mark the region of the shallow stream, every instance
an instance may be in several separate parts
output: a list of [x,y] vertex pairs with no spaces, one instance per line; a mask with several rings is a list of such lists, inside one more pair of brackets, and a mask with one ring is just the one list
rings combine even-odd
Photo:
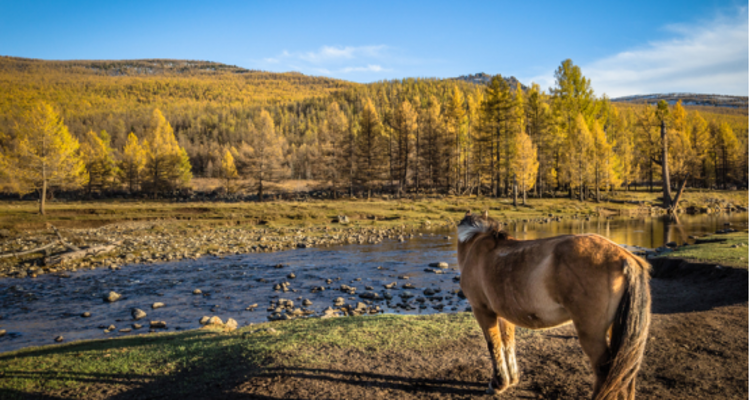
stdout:
[[[326,248],[299,249],[282,252],[212,257],[158,264],[141,264],[125,265],[119,270],[100,269],[55,275],[49,274],[34,278],[0,279],[0,328],[8,331],[0,340],[0,352],[31,346],[55,343],[53,338],[62,335],[65,342],[148,333],[148,320],[166,321],[168,331],[199,328],[200,317],[216,315],[223,319],[234,318],[240,326],[267,321],[269,301],[280,298],[292,300],[298,308],[304,298],[314,302],[307,308],[319,313],[333,304],[335,298],[342,297],[351,305],[364,301],[357,296],[371,286],[381,295],[388,293],[393,296],[392,308],[384,301],[373,302],[386,312],[416,314],[463,311],[469,305],[452,292],[458,289],[454,231],[425,231],[404,242],[389,240],[374,245],[344,245]],[[588,221],[565,219],[560,222],[540,224],[517,223],[506,228],[517,239],[529,239],[574,233],[599,233],[618,243],[654,249],[670,241],[681,243],[691,241],[690,237],[704,235],[730,226],[736,229],[747,229],[748,213],[681,215],[677,221],[666,217],[616,218],[593,218]],[[122,334],[119,329],[132,327],[131,311],[134,307],[144,311],[149,315],[138,322],[146,327]],[[446,262],[450,265],[441,275],[425,271],[429,263]],[[122,298],[112,304],[101,299],[109,290],[121,294]],[[291,291],[284,293],[273,289],[274,284],[288,281]],[[356,295],[350,295],[337,290],[343,284],[356,288]],[[395,307],[398,302],[408,303],[414,309],[408,310]],[[422,294],[427,287],[439,292],[431,296]],[[165,307],[154,310],[150,306],[156,302],[165,303]],[[407,291],[414,295],[405,301],[399,296]],[[312,293],[311,289],[322,285],[326,290]],[[385,289],[383,285],[398,282],[394,289]],[[104,327],[116,326],[114,331],[105,334]],[[259,304],[255,311],[245,310],[251,304]],[[194,289],[200,289],[203,294],[193,295]],[[85,318],[80,315],[88,311],[92,316]],[[403,289],[408,282],[416,288]],[[287,278],[290,273],[297,275],[294,279]],[[326,279],[333,279],[333,284],[326,284]]]

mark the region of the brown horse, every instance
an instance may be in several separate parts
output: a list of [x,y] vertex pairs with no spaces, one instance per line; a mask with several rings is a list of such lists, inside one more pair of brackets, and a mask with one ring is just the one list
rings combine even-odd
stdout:
[[635,395],[635,380],[643,357],[650,321],[649,264],[607,239],[594,234],[561,236],[545,239],[523,241],[513,239],[500,229],[500,224],[489,218],[486,211],[482,216],[467,213],[458,226],[458,263],[461,270],[461,287],[485,336],[493,364],[493,375],[488,392],[498,394],[519,382],[519,374],[515,352],[515,326],[533,329],[545,329],[572,322],[578,334],[581,347],[590,360],[595,376],[592,398],[598,400],[634,399]]

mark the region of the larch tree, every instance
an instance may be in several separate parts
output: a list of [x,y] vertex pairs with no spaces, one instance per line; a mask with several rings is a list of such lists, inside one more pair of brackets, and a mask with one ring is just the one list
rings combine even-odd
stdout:
[[147,159],[145,176],[152,192],[154,195],[160,190],[170,189],[181,186],[187,186],[192,178],[191,165],[185,149],[179,145],[174,134],[173,128],[158,109],[154,109],[143,145],[147,150]]
[[445,129],[441,115],[440,104],[435,96],[430,96],[427,103],[427,107],[422,111],[418,125],[420,138],[417,148],[417,167],[415,170],[415,184],[418,189],[423,185],[435,188],[440,186],[447,161],[444,156],[446,145],[446,137],[444,133]]
[[349,176],[350,166],[348,165],[350,139],[348,136],[349,122],[345,114],[341,109],[338,103],[334,101],[326,108],[326,117],[322,131],[319,139],[323,160],[318,167],[320,169],[322,179],[330,183],[335,198],[338,189]]
[[239,177],[232,153],[231,149],[226,149],[221,159],[221,167],[220,169],[221,177],[224,182],[224,186],[226,190],[230,193],[235,191],[233,183]]
[[253,181],[259,201],[264,201],[264,183],[277,181],[287,175],[288,170],[285,166],[284,152],[288,145],[286,139],[276,131],[273,119],[264,108],[259,117],[255,134],[250,136],[248,142],[240,148],[240,152],[245,160],[244,171]]
[[120,180],[128,185],[129,192],[133,192],[134,188],[140,184],[147,160],[147,149],[139,143],[137,136],[132,132],[127,136],[127,141],[123,149],[119,165]]
[[397,141],[397,157],[396,168],[399,185],[399,196],[406,187],[408,174],[410,167],[410,160],[413,150],[413,143],[415,139],[415,134],[418,128],[417,118],[417,114],[412,107],[410,102],[404,100],[398,107],[394,116],[394,129],[396,133]]
[[539,165],[537,151],[537,146],[533,144],[530,136],[524,132],[522,132],[516,135],[513,167],[515,175],[522,194],[522,204],[526,206],[527,192],[533,188],[535,184]]
[[48,103],[38,102],[25,109],[16,122],[14,146],[4,149],[0,154],[0,170],[14,172],[6,175],[3,187],[19,194],[39,191],[40,195],[39,210],[40,214],[45,215],[45,203],[49,187],[71,188],[80,187],[88,179],[84,164],[79,155],[80,144],[70,133],[62,120]]
[[452,139],[453,145],[450,151],[450,155],[448,159],[449,179],[449,186],[453,186],[458,194],[461,174],[461,159],[464,125],[466,114],[464,102],[464,96],[457,86],[453,86],[449,99],[445,107],[445,111],[443,115],[445,119],[445,124],[448,134]]
[[113,155],[114,150],[110,147],[109,140],[109,136],[104,130],[100,135],[92,131],[88,131],[84,136],[80,144],[80,154],[85,166],[86,171],[89,177],[87,185],[89,196],[95,186],[102,190],[112,177],[116,176],[117,168]]
[[590,162],[593,166],[593,170],[595,190],[596,202],[601,202],[601,188],[603,184],[608,184],[610,179],[614,174],[614,166],[612,162],[612,146],[609,142],[604,131],[598,121],[594,121],[591,131],[592,158]]
[[739,142],[730,125],[725,122],[718,124],[715,123],[711,125],[712,141],[712,151],[717,188],[719,185],[719,177],[722,187],[727,190],[729,181],[739,176],[737,169],[738,163],[738,159],[741,153]]
[[590,167],[593,145],[593,140],[589,129],[584,118],[580,113],[576,118],[572,133],[567,139],[567,147],[565,150],[567,153],[566,169],[573,188],[577,188],[580,192],[579,197],[580,201],[584,201],[585,197],[585,189],[590,176]]
[[384,167],[387,160],[384,156],[387,151],[386,141],[383,135],[383,127],[376,109],[371,99],[366,97],[364,103],[359,122],[360,130],[358,137],[357,156],[358,165],[357,170],[359,183],[364,186],[368,193],[368,198],[371,194],[374,182],[383,178]]

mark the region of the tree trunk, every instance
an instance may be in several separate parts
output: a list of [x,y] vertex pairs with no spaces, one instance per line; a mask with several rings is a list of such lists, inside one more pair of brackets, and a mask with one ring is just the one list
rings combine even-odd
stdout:
[[674,212],[679,206],[679,202],[682,195],[688,179],[689,175],[686,175],[682,181],[677,192],[673,201],[672,202],[671,211]]
[[45,215],[45,206],[47,187],[47,181],[45,177],[43,180],[43,185],[40,202],[40,213],[41,215]]
[[518,193],[518,188],[517,183],[516,176],[514,173],[513,180],[513,206],[516,207],[517,207]]
[[662,120],[661,125],[662,153],[662,165],[663,197],[663,207],[669,209],[672,205],[671,189],[669,177],[668,156],[668,147],[666,129],[666,125],[664,120]]

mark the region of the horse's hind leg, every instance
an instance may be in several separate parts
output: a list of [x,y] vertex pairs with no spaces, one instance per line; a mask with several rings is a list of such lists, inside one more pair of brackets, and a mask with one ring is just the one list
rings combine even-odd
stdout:
[[606,338],[608,327],[600,326],[600,323],[587,323],[573,321],[576,328],[582,349],[589,359],[595,376],[592,399],[596,398],[602,384],[606,378],[609,371],[609,367],[610,353]]
[[484,334],[490,354],[493,366],[493,376],[489,385],[488,393],[499,394],[506,390],[511,384],[511,379],[506,360],[502,334],[498,324],[499,317],[488,310],[479,310],[474,307],[474,314]]

